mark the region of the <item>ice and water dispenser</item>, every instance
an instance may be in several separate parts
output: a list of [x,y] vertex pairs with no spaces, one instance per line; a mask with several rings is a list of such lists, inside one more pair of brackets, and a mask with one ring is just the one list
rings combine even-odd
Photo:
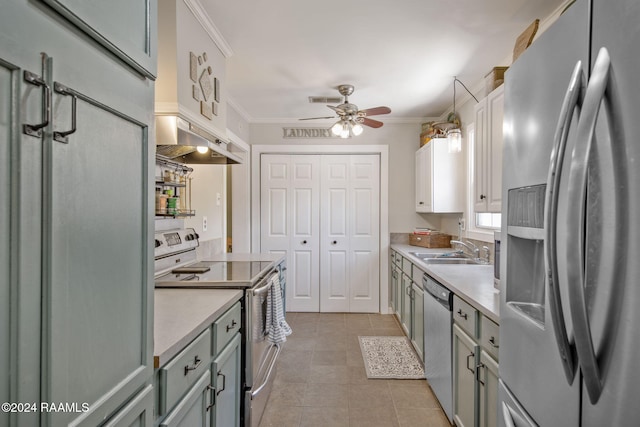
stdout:
[[511,189],[508,191],[507,236],[502,235],[502,239],[508,238],[506,247],[507,251],[506,282],[506,303],[543,327],[545,315],[545,270],[544,247],[544,208],[546,184]]

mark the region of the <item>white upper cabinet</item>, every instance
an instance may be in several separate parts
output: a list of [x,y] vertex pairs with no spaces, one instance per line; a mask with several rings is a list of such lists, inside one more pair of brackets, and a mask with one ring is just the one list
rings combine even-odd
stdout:
[[449,153],[446,138],[435,138],[418,150],[415,157],[416,197],[415,196],[416,212],[435,213],[463,212],[465,189],[464,183],[465,173],[465,156],[461,153]]
[[474,110],[475,118],[474,189],[474,211],[479,212],[500,212],[502,203],[501,195],[502,177],[502,155],[503,133],[504,99],[504,84],[493,91],[476,105]]

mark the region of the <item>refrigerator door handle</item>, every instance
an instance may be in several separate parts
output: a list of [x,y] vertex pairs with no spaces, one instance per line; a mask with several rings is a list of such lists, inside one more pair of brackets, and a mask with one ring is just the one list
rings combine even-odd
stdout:
[[578,61],[575,66],[564,98],[554,138],[554,144],[551,156],[546,189],[544,219],[545,228],[544,251],[546,256],[547,276],[550,291],[549,300],[552,324],[565,375],[569,386],[574,382],[576,369],[576,352],[574,346],[570,345],[561,303],[560,286],[558,272],[556,238],[558,214],[558,204],[560,188],[560,180],[569,132],[574,112],[581,109],[586,83],[582,67],[582,61]]
[[[578,240],[577,244],[568,247],[566,255],[569,284],[569,304],[574,327],[576,349],[588,395],[592,405],[597,402],[602,392],[603,380],[594,347],[585,295],[585,222],[586,214],[585,210],[588,166],[590,153],[595,139],[596,123],[603,100],[607,103],[606,113],[609,124],[609,132],[622,132],[619,109],[613,91],[615,90],[612,79],[610,56],[606,48],[601,48],[596,59],[585,96],[582,115],[578,124],[577,135],[580,144],[575,145],[569,178],[569,205],[576,207],[577,213],[567,216],[567,227],[568,235],[576,236]],[[626,160],[625,149],[622,144],[614,144],[616,138],[612,138],[611,149],[616,166],[613,171],[616,188],[611,191],[619,191],[626,186]],[[626,201],[621,193],[614,201],[617,222],[616,239],[624,238],[623,231],[628,221],[626,211],[622,205]],[[621,292],[624,290],[614,288],[623,284],[623,280],[612,279],[612,292]]]
[[502,402],[502,405],[503,419],[507,427],[516,427],[510,410],[508,406],[505,402]]

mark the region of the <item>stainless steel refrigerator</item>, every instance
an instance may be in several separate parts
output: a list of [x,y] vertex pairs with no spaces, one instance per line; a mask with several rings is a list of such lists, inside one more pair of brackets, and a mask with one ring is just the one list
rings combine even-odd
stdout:
[[501,426],[624,426],[640,424],[640,204],[640,0],[578,0],[518,58],[506,73],[505,88],[501,277],[504,282],[501,293],[499,421]]

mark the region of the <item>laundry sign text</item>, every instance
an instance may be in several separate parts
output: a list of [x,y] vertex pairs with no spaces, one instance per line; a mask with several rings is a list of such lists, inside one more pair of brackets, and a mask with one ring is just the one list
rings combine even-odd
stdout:
[[330,129],[331,128],[301,128],[283,127],[283,138],[287,139],[288,138],[335,138]]

